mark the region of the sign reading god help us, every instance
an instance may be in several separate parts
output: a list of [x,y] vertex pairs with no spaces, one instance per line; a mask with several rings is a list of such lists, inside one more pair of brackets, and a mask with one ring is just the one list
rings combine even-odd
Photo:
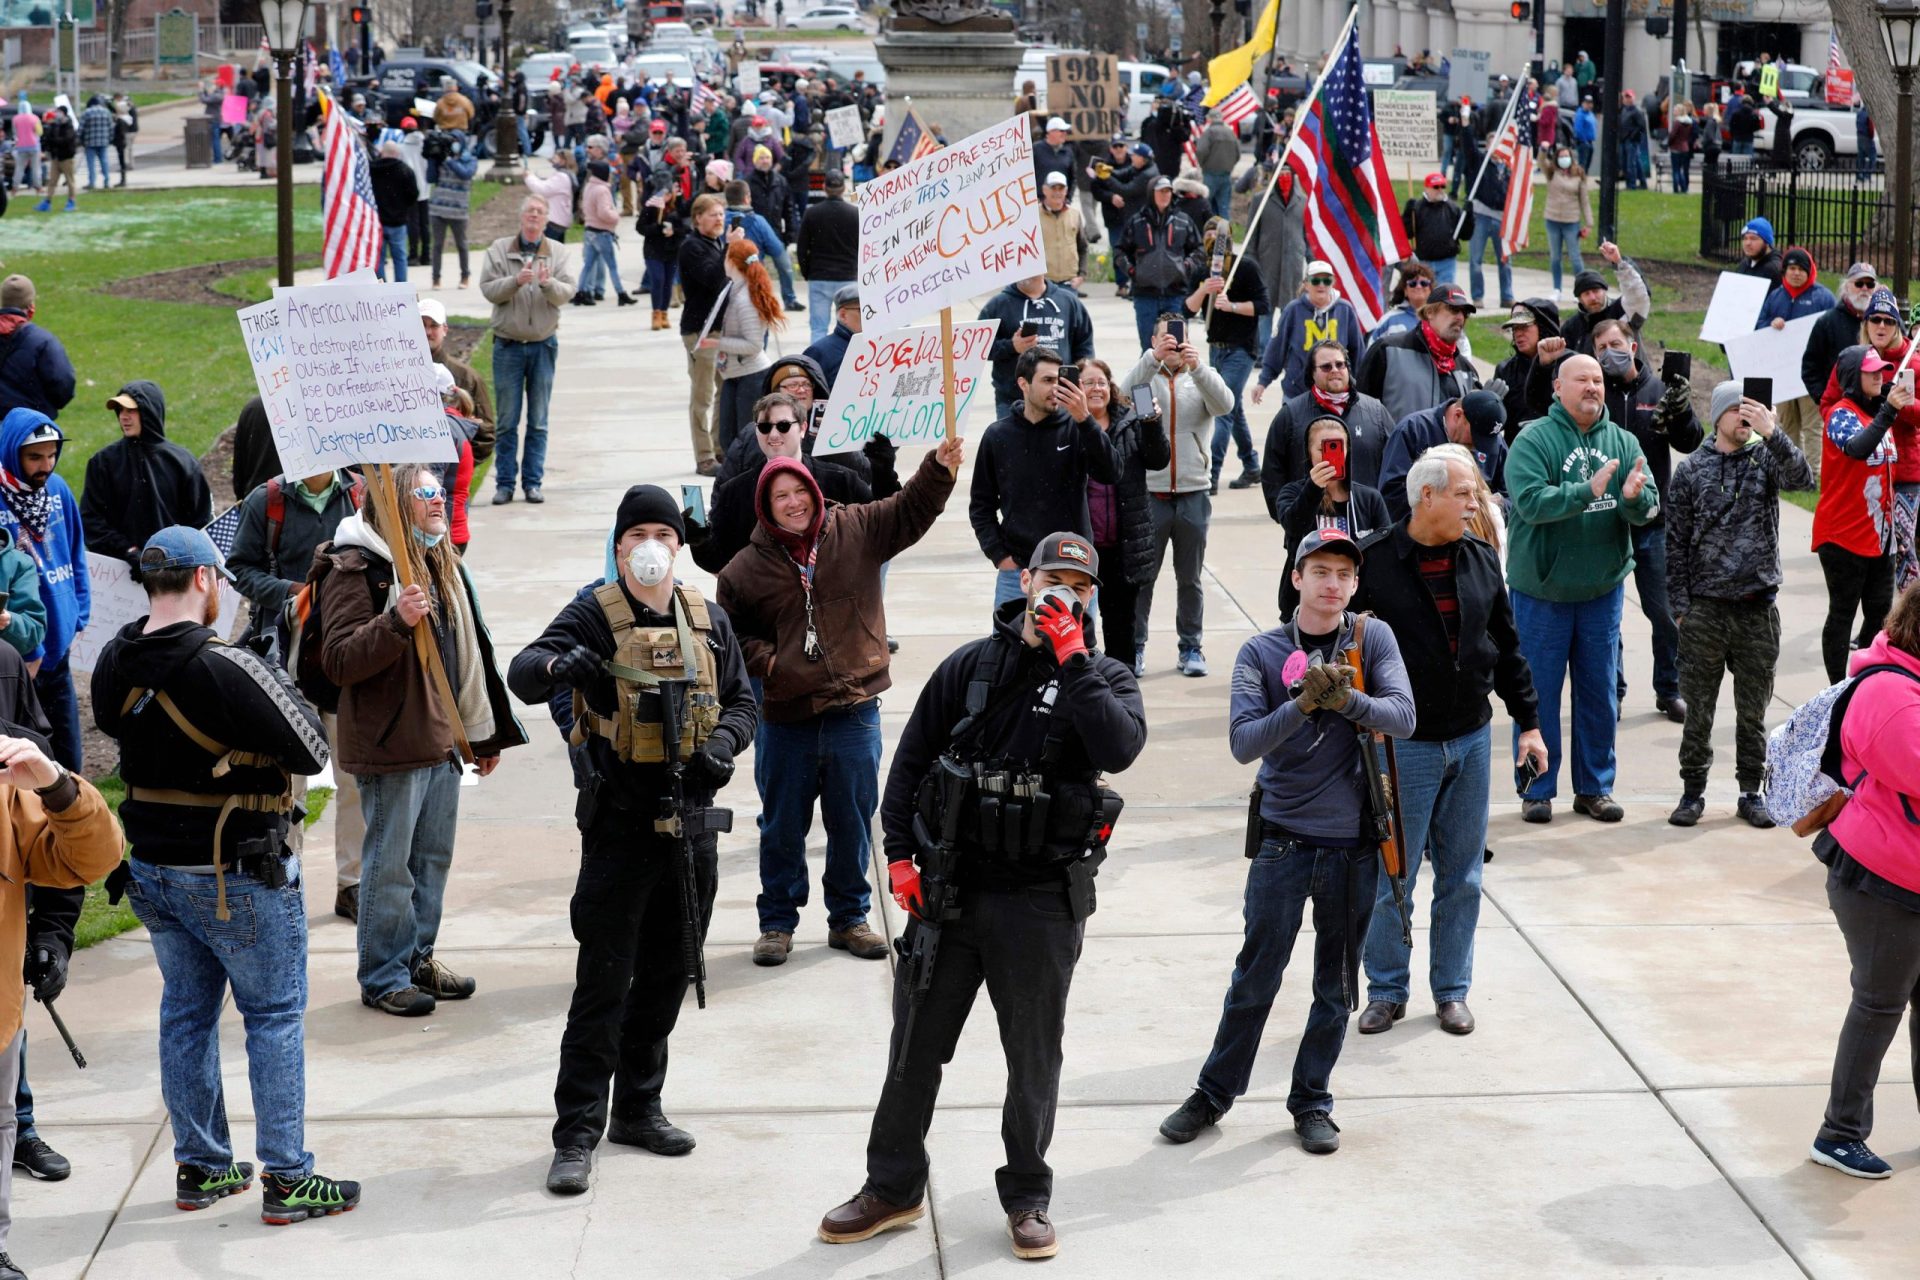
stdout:
[[[814,451],[820,456],[860,449],[873,436],[885,436],[900,444],[937,442],[946,435],[940,327],[928,326],[879,333],[863,332],[852,336],[832,389]],[[980,390],[989,387],[989,356],[998,325],[989,321],[953,325],[956,424]]]
[[1045,266],[1028,118],[1022,114],[875,178],[860,188],[859,281],[864,327],[875,330],[893,328],[1018,279],[1043,273]]

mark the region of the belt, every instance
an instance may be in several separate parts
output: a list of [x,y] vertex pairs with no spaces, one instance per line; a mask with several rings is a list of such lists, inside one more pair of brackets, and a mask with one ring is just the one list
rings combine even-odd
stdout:
[[216,885],[216,918],[224,922],[230,919],[225,893],[223,860],[221,853],[222,834],[227,820],[234,811],[262,812],[285,815],[293,811],[294,801],[290,790],[276,794],[245,793],[220,796],[174,789],[129,786],[128,797],[138,802],[200,808],[215,808],[219,810],[212,840],[212,851]]

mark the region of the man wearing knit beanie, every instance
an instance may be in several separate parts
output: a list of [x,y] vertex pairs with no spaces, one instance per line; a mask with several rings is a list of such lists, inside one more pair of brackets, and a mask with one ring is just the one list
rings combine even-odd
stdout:
[[1781,628],[1775,598],[1781,584],[1778,493],[1782,490],[1811,490],[1816,486],[1807,460],[1767,406],[1743,398],[1741,384],[1726,380],[1713,389],[1710,404],[1711,441],[1681,460],[1665,494],[1669,606],[1678,626],[1682,698],[1687,708],[1678,760],[1684,794],[1668,820],[1675,826],[1694,826],[1704,813],[1706,780],[1713,756],[1711,737],[1723,673],[1733,673],[1738,816],[1757,828],[1772,825],[1759,794],[1765,758],[1765,712],[1772,695]]
[[1782,275],[1782,259],[1775,249],[1775,234],[1771,222],[1765,217],[1755,217],[1744,226],[1741,233],[1742,258],[1738,270],[1738,274],[1764,276],[1769,282],[1770,290],[1779,286]]

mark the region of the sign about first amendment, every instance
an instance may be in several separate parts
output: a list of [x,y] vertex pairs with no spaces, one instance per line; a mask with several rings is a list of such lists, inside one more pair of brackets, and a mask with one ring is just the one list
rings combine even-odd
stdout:
[[1023,113],[865,183],[859,190],[859,286],[864,328],[887,331],[1018,279],[1045,272],[1029,119]]
[[1048,56],[1046,67],[1046,102],[1048,114],[1068,120],[1071,140],[1103,142],[1126,128],[1126,116],[1116,58],[1109,54],[1073,53]]
[[1434,162],[1437,154],[1437,96],[1431,91],[1375,90],[1373,96],[1375,123],[1384,158],[1390,162],[1418,165]]

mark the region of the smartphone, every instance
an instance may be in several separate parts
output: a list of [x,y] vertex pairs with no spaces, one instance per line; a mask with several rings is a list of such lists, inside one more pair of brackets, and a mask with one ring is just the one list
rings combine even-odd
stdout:
[[681,488],[682,506],[692,524],[703,527],[707,525],[706,499],[704,489],[696,484],[683,484]]
[[1186,340],[1186,321],[1182,319],[1169,319],[1166,323],[1166,332],[1175,342],[1184,344]]
[[1663,382],[1675,379],[1689,379],[1691,374],[1691,356],[1689,352],[1669,350],[1664,353],[1660,376]]
[[1742,378],[1742,396],[1770,407],[1774,404],[1772,379],[1763,377]]
[[1322,447],[1322,459],[1334,468],[1335,478],[1345,480],[1347,472],[1346,442],[1337,438],[1324,440]]
[[1032,321],[1024,321],[1018,328],[1017,335],[1021,337],[1035,337],[1038,333],[1038,327],[1036,322]]
[[1908,367],[1899,373],[1897,380],[1898,385],[1903,386],[1909,394],[1914,394],[1916,386],[1916,372],[1914,368]]
[[1141,418],[1150,418],[1157,417],[1159,413],[1150,385],[1143,384],[1134,386],[1131,393],[1134,413]]
[[1076,365],[1063,365],[1060,370],[1059,379],[1078,385],[1080,380],[1080,372]]
[[1225,266],[1225,253],[1216,252],[1210,258],[1210,276],[1219,277],[1223,275]]

